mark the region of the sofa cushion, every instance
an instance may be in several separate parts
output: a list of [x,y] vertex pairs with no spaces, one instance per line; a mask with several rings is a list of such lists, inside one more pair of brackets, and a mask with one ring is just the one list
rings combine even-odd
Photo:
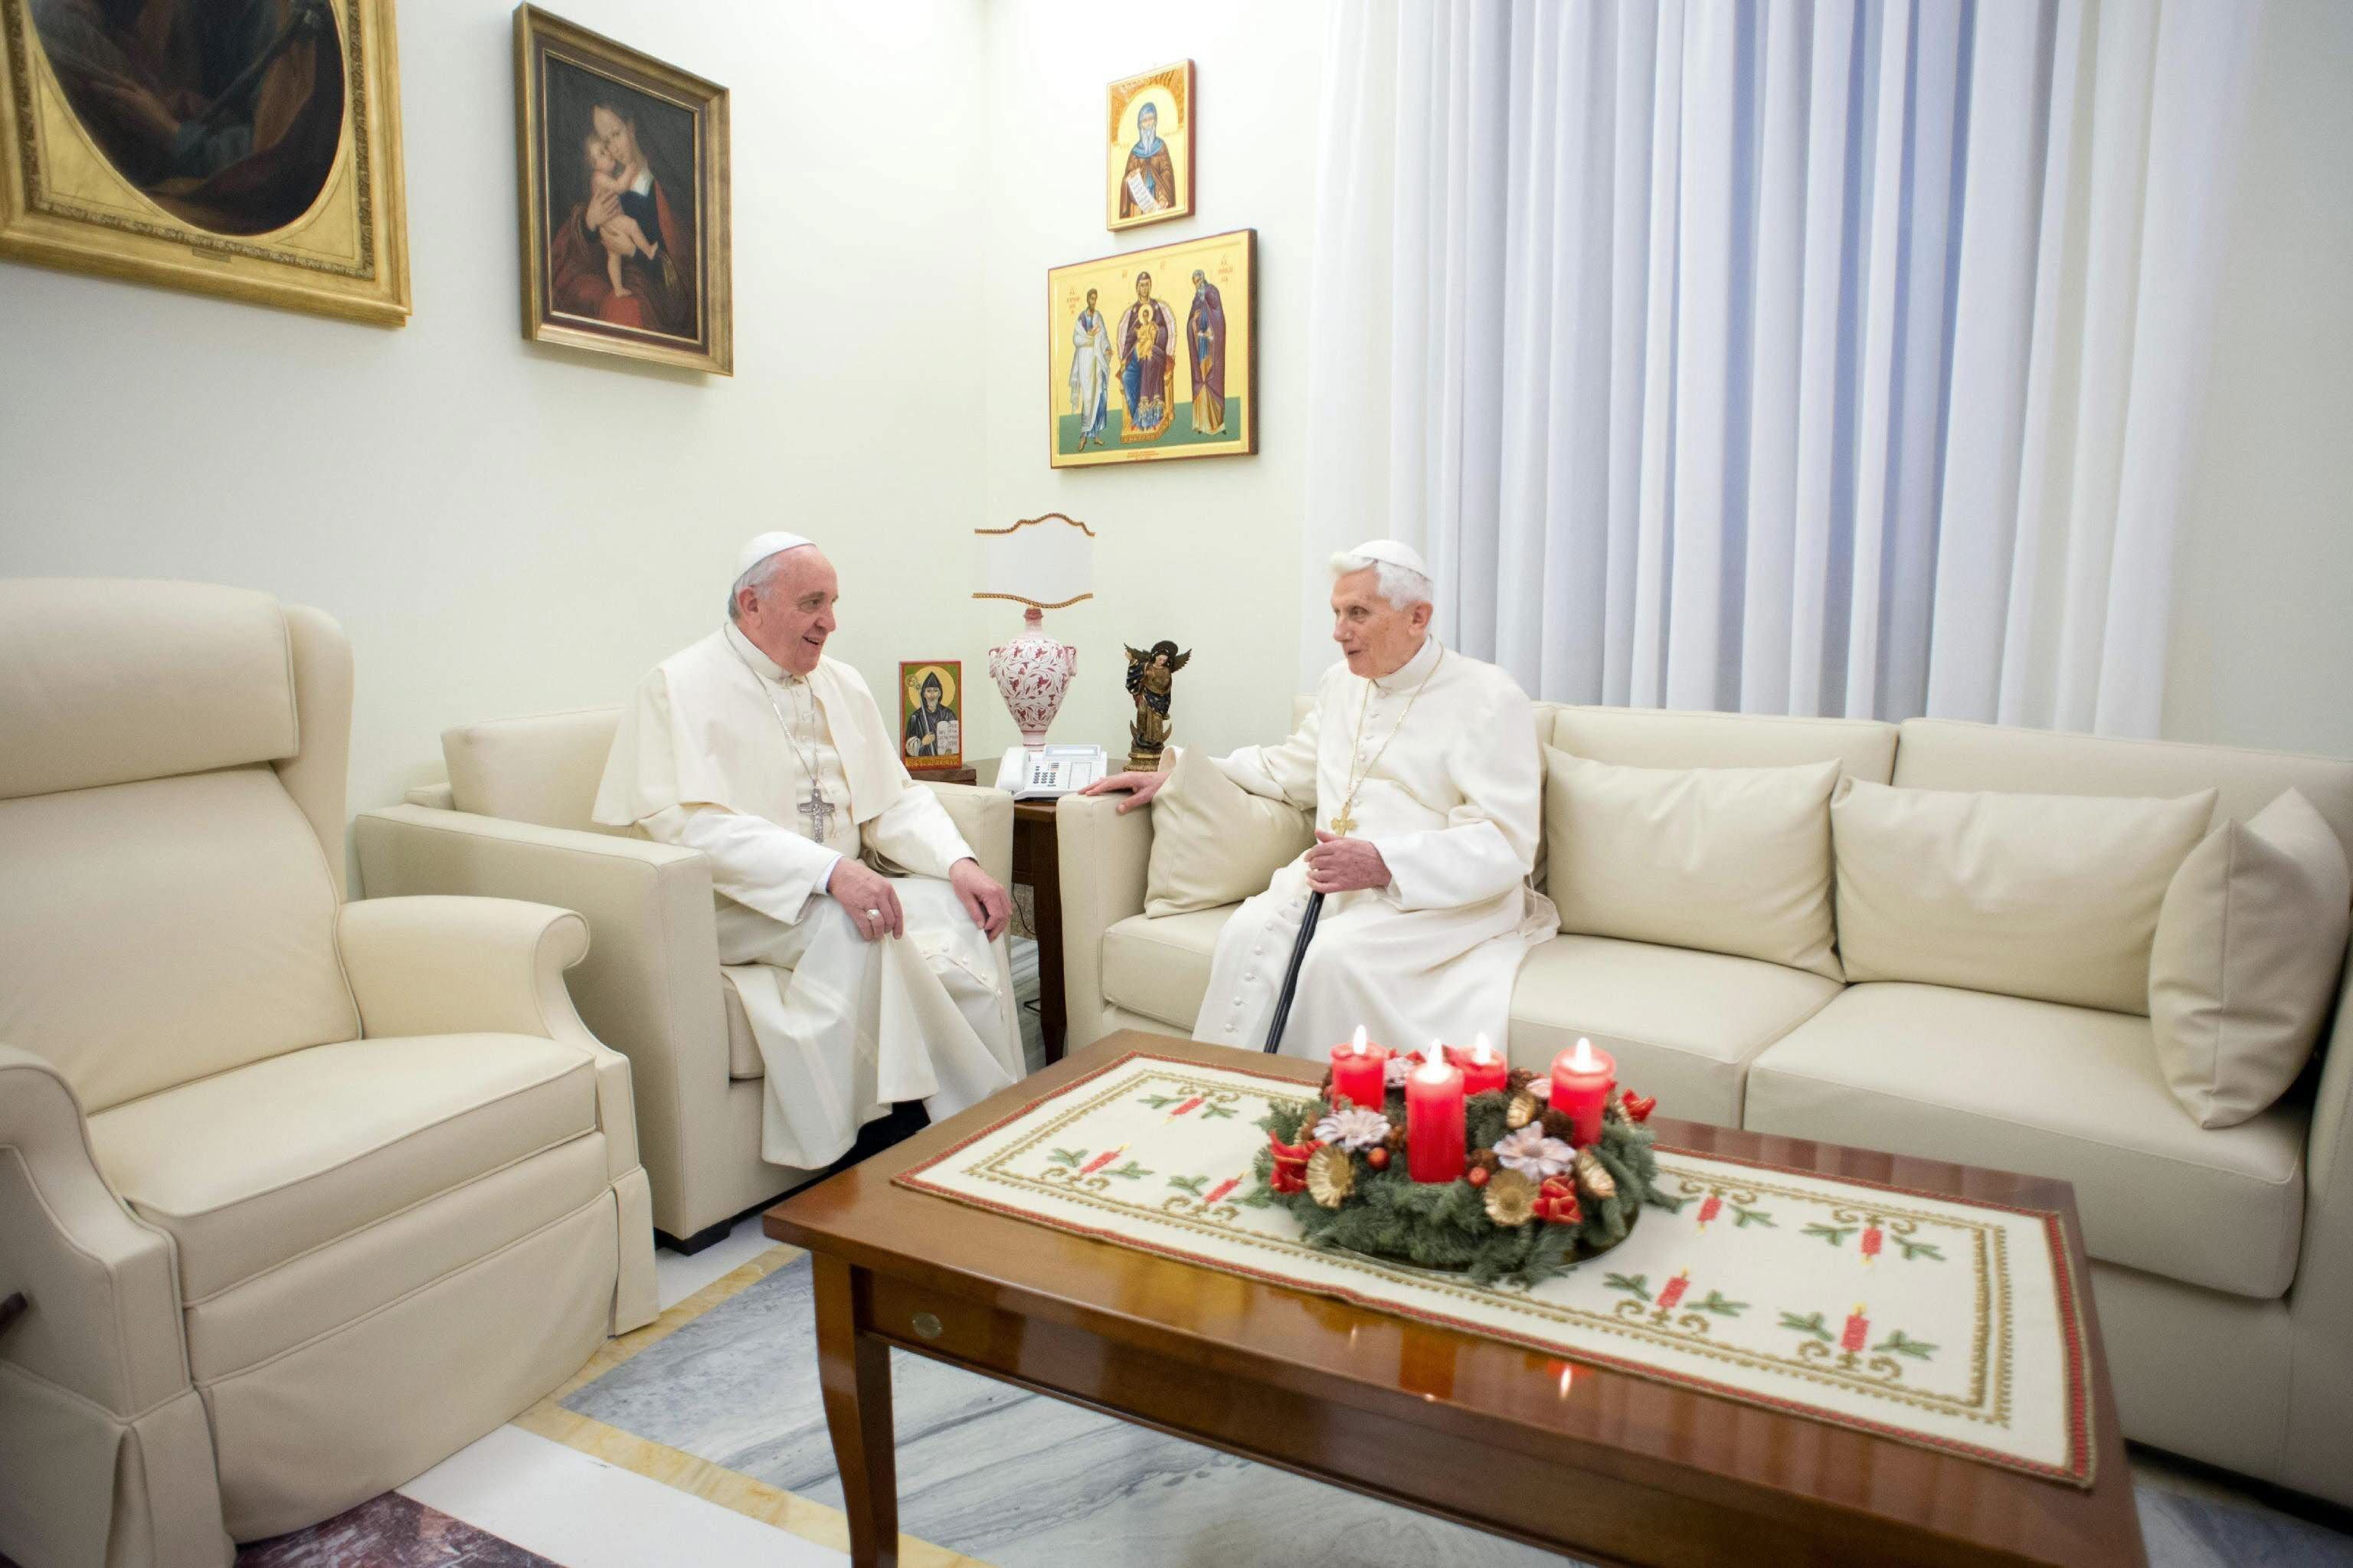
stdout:
[[1152,801],[1153,836],[1147,872],[1145,914],[1153,918],[1211,909],[1236,903],[1265,889],[1275,873],[1314,843],[1311,814],[1283,802],[1255,796],[1234,782],[1197,747],[1180,751],[1169,776]]
[[1904,721],[1893,783],[1903,787],[1958,790],[1994,789],[2095,796],[2174,797],[2215,787],[2221,817],[2250,819],[2288,787],[2299,789],[2330,824],[2353,858],[2353,760],[2248,748],[2061,733],[2033,728],[1922,718]]
[[1583,935],[1565,935],[1537,946],[1522,964],[1510,1009],[1510,1055],[1515,1065],[1540,1072],[1582,1034],[1615,1055],[1624,1086],[1658,1098],[1664,1112],[1676,1118],[1738,1127],[1747,1065],[1761,1050],[1820,1010],[1841,988],[1821,975],[1746,958]]
[[728,1051],[728,1072],[730,1079],[738,1081],[758,1079],[765,1076],[765,1063],[735,986],[723,976],[719,983],[726,1025]]
[[1551,865],[1548,886],[1565,932],[1651,942],[1765,960],[1840,980],[1831,897],[1832,867],[1828,807],[1841,768],[1835,760],[1790,767],[1658,768],[1593,762],[1546,748],[1545,820]]
[[449,728],[441,737],[456,810],[552,827],[603,832],[632,832],[594,822],[591,813],[619,721],[619,708],[605,707],[476,723]]
[[2217,1290],[2263,1299],[2280,1297],[2295,1277],[2303,1208],[2306,1107],[2282,1104],[2232,1128],[2200,1129],[2175,1102],[2158,1065],[2147,1018],[1936,986],[1887,983],[1854,985],[1757,1058],[1750,1071],[1743,1126],[1757,1130],[2071,1181],[2091,1256]]
[[1121,921],[1105,931],[1103,950],[1103,990],[1107,1001],[1190,1034],[1205,997],[1219,935],[1240,906],[1230,906],[1159,918],[1138,915]]
[[300,750],[292,650],[284,612],[269,595],[247,589],[182,582],[20,577],[0,582],[0,799],[22,798],[290,758]]
[[52,1061],[92,1112],[293,1049],[356,1036],[361,1025],[335,948],[338,893],[318,836],[271,767],[259,765],[0,801],[0,1039]]
[[1597,761],[1648,768],[1776,768],[1834,760],[1843,775],[1879,783],[1889,783],[1896,762],[1898,727],[1882,721],[1588,705],[1556,708],[1547,744],[1569,754]]
[[2203,1128],[2232,1126],[2271,1105],[2293,1084],[2310,1054],[2333,998],[2346,948],[2353,881],[2341,843],[2301,792],[2290,789],[2248,821],[2227,821],[2191,851],[2166,893],[2151,953],[2150,1011],[2160,1063],[2177,1097]]
[[537,1036],[479,1033],[350,1041],[288,1053],[131,1102],[89,1118],[91,1140],[100,1171],[139,1216],[174,1235],[185,1298],[190,1304],[403,1210],[597,1128],[595,1062],[586,1049]]
[[1849,980],[1901,980],[1939,984],[2147,1015],[2150,944],[2167,887],[2211,820],[2216,795],[2211,789],[2173,800],[1969,792],[1893,788],[1851,780],[1841,785],[1831,805],[1840,954]]

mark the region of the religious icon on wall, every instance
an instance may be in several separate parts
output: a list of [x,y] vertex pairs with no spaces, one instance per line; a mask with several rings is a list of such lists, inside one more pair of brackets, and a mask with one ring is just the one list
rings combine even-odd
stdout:
[[956,770],[963,766],[959,709],[961,698],[961,661],[903,662],[901,666],[902,752],[906,767],[913,772]]
[[1191,215],[1194,208],[1194,66],[1189,59],[1111,83],[1107,92],[1109,117],[1109,228],[1116,230]]
[[522,163],[524,334],[533,339],[732,375],[728,90],[526,5],[515,11],[519,155]]
[[404,323],[409,309],[394,0],[0,0],[0,256],[391,325]]
[[1149,460],[1243,454],[1255,451],[1254,230],[1245,229],[1049,270],[1050,464],[1059,468]]
[[1131,726],[1132,747],[1126,767],[1133,771],[1157,771],[1173,728],[1171,711],[1174,675],[1188,663],[1192,652],[1179,652],[1175,641],[1163,639],[1145,650],[1125,647],[1128,662],[1125,684],[1136,709]]

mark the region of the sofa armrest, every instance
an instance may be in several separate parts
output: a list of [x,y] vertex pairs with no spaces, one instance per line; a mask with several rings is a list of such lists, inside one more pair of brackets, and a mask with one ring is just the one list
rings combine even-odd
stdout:
[[23,1375],[91,1402],[123,1421],[132,1420],[190,1387],[174,1260],[169,1237],[135,1219],[99,1172],[77,1096],[49,1062],[23,1050],[0,1044],[0,1299],[22,1291],[27,1308],[0,1340],[0,1374]]
[[1153,832],[1149,807],[1121,814],[1116,808],[1125,797],[1070,795],[1060,799],[1056,812],[1068,1016],[1066,1050],[1075,1050],[1109,1033],[1103,988],[1102,955],[1104,934],[1113,924],[1144,912]]
[[413,806],[446,810],[452,810],[454,805],[453,786],[445,781],[409,788],[403,793],[404,803]]
[[422,895],[371,898],[346,904],[340,913],[339,936],[345,970],[360,1011],[363,1032],[368,1037],[498,1033],[569,1039],[587,1035],[564,985],[563,974],[588,951],[589,929],[585,918],[572,911],[533,902],[495,897]]
[[925,787],[934,790],[975,855],[982,870],[1000,884],[1009,886],[1012,880],[1012,843],[1013,801],[1010,793],[992,788],[941,782],[925,782]]
[[586,957],[591,937],[586,920],[575,911],[519,900],[480,896],[422,895],[363,900],[343,906],[338,928],[345,971],[358,1004],[364,1034],[373,1037],[488,1033],[535,1035],[575,1044],[596,1059],[598,1128],[606,1135],[609,1173],[617,1179],[639,1165],[628,1060],[590,1033],[566,989],[563,973]]
[[588,921],[589,953],[565,978],[579,1015],[597,1041],[628,1057],[638,1139],[653,1187],[654,1224],[672,1235],[688,1235],[712,1223],[722,1192],[733,1193],[723,1130],[728,1122],[727,1044],[709,864],[701,853],[636,838],[547,827],[448,810],[402,806],[362,812],[353,824],[361,881],[372,902],[385,895],[454,894],[525,899],[579,912]]
[[2296,1276],[2288,1295],[2293,1337],[2290,1412],[2284,1448],[2288,1484],[2341,1502],[2349,1500],[2347,1478],[2353,1477],[2353,1425],[2344,1415],[2353,1404],[2353,954],[2348,954],[2331,1028],[2324,1043],[2306,1150],[2305,1221]]

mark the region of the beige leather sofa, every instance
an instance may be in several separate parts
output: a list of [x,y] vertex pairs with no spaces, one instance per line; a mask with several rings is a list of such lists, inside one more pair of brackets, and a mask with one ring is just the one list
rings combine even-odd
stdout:
[[[692,1252],[718,1238],[734,1217],[814,1176],[760,1159],[764,1065],[739,1002],[720,971],[709,864],[702,853],[596,825],[589,819],[620,711],[603,708],[460,726],[442,736],[449,782],[412,791],[406,805],[361,813],[354,824],[362,885],[369,894],[482,894],[539,900],[582,912],[593,935],[588,958],[569,975],[572,995],[589,1028],[632,1061],[642,1157],[651,1180],[654,1224],[667,1244]],[[933,783],[984,869],[1003,884],[1011,882],[1011,797],[995,789]]]
[[628,1064],[583,1028],[561,980],[587,943],[578,916],[542,905],[438,897],[344,903],[342,873],[352,669],[348,643],[327,616],[243,590],[174,583],[21,580],[0,583],[0,1298],[21,1292],[26,1308],[0,1337],[0,1552],[29,1565],[228,1564],[231,1544],[304,1526],[406,1480],[527,1406],[575,1371],[606,1338],[655,1315],[649,1192],[633,1134]]
[[[2172,1097],[2157,1062],[2148,1018],[1933,985],[1841,982],[1754,959],[1582,935],[1560,935],[1529,956],[1514,993],[1510,1046],[1515,1063],[1538,1066],[1581,1033],[1616,1054],[1623,1077],[1682,1118],[2069,1179],[2077,1193],[2109,1361],[2128,1436],[2346,1503],[2353,1498],[2353,1012],[2341,997],[2319,1061],[2280,1106],[2236,1127],[2202,1130]],[[2245,819],[2293,785],[2353,847],[2353,763],[2284,754],[2117,740],[1927,720],[1902,724],[1571,707],[1552,715],[1552,747],[1596,761],[1656,768],[1778,766],[1836,760],[1856,779],[1924,789],[2171,797],[2218,787],[2218,816]],[[1144,916],[1151,813],[1115,814],[1112,800],[1065,800],[1059,812],[1071,1045],[1123,1027],[1188,1034],[1229,907],[1152,920]]]

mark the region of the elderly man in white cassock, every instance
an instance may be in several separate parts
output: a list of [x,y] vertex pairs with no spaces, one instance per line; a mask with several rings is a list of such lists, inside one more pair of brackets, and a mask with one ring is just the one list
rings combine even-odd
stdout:
[[[823,656],[839,592],[835,568],[808,539],[768,532],[744,546],[722,628],[654,668],[625,711],[594,810],[594,820],[702,852],[712,863],[720,957],[765,1059],[764,1159],[787,1167],[822,1168],[851,1149],[860,1125],[917,1100],[935,1118],[964,1108],[1023,1075],[1010,972],[998,937],[1011,914],[1007,890],[985,873],[933,791],[912,783],[868,685],[852,667]],[[911,874],[887,877],[866,862],[884,858]]]
[[[1324,674],[1302,726],[1281,745],[1241,748],[1214,765],[1245,790],[1313,811],[1318,842],[1240,908],[1222,931],[1194,1035],[1198,1041],[1255,1048],[1262,1043],[1312,892],[1325,895],[1280,1047],[1288,1054],[1317,1056],[1363,1025],[1382,1044],[1419,1051],[1435,1039],[1466,1044],[1480,1033],[1503,1044],[1515,975],[1527,951],[1557,930],[1557,912],[1530,884],[1541,820],[1541,768],[1529,699],[1502,669],[1448,649],[1430,632],[1432,582],[1419,554],[1398,541],[1377,540],[1333,558],[1333,635],[1345,657]],[[1121,812],[1149,802],[1169,776],[1124,772],[1088,791],[1132,790]]]

